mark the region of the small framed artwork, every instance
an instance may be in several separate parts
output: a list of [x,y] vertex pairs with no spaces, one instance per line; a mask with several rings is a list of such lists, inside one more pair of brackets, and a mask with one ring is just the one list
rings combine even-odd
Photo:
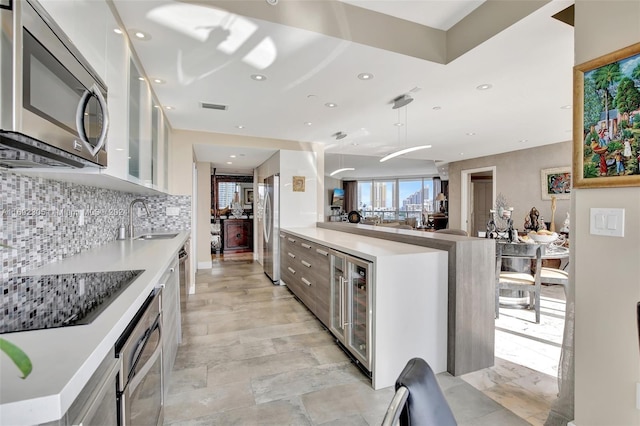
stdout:
[[303,176],[293,176],[293,192],[305,192],[305,177]]
[[246,205],[253,204],[254,198],[254,192],[252,188],[245,188],[244,191],[244,204]]
[[640,77],[640,42],[574,67],[573,188],[582,188],[640,186],[640,89],[636,83]]
[[558,199],[570,199],[572,182],[571,181],[571,169],[570,165],[565,167],[542,169],[541,172],[541,191],[543,200],[551,200],[551,196],[554,196]]

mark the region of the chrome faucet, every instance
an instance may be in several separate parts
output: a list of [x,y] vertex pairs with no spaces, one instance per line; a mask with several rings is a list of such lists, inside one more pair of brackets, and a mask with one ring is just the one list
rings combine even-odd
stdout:
[[130,203],[129,210],[129,221],[128,232],[129,238],[133,238],[134,236],[133,214],[133,208],[136,203],[142,203],[147,213],[147,216],[150,216],[150,212],[146,204],[144,199],[138,198],[139,199],[135,199]]

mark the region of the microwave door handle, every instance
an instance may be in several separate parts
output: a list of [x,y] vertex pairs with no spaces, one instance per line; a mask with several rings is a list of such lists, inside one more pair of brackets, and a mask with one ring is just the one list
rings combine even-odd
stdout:
[[[109,124],[109,118],[106,101],[97,85],[94,83],[90,89],[86,89],[79,102],[76,113],[76,125],[79,136],[84,145],[94,158],[105,143]],[[84,124],[85,118],[84,112],[89,101],[92,96],[95,96],[99,104],[103,114],[103,123],[101,133],[95,146],[92,146],[89,141],[86,132]]]

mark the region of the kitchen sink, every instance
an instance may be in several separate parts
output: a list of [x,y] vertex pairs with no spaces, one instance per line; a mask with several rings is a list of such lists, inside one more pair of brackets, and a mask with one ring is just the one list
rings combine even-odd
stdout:
[[144,234],[139,236],[134,239],[136,240],[147,240],[166,239],[170,239],[175,237],[179,234],[177,233],[160,233],[156,234]]

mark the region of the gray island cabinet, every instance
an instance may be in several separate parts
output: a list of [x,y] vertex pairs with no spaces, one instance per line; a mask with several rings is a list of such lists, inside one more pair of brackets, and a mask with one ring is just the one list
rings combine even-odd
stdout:
[[447,252],[413,245],[386,241],[317,228],[288,228],[280,231],[281,280],[295,295],[327,328],[341,345],[363,369],[370,373],[374,390],[392,386],[408,360],[414,357],[425,358],[436,372],[446,371],[447,359]]
[[340,231],[357,240],[364,237],[371,237],[387,243],[398,242],[442,250],[448,253],[448,333],[447,372],[456,376],[494,366],[495,324],[495,240],[414,230],[408,230],[357,224],[333,222],[318,222],[317,227],[327,230]]

